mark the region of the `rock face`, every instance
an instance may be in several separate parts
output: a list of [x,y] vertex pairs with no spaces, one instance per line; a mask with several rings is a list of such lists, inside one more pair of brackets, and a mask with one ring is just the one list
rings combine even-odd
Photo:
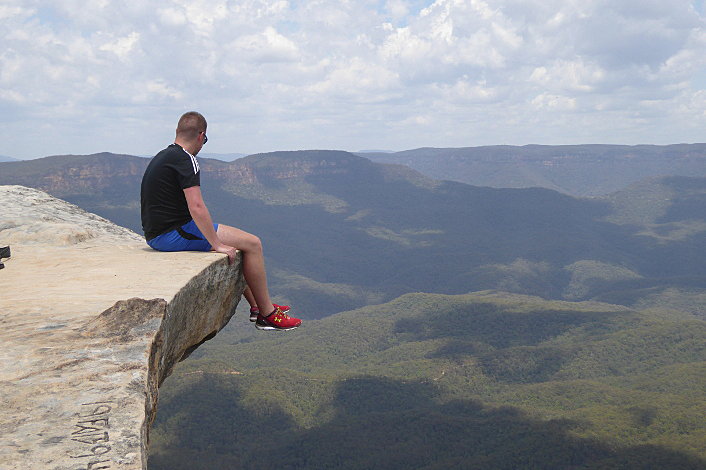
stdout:
[[245,288],[239,258],[230,266],[223,255],[212,253],[162,253],[151,250],[138,235],[40,191],[19,186],[0,186],[0,246],[11,245],[12,255],[0,275],[0,469],[36,468],[50,470],[107,469],[145,469],[149,427],[155,416],[158,385],[170,374],[174,365],[227,324]]

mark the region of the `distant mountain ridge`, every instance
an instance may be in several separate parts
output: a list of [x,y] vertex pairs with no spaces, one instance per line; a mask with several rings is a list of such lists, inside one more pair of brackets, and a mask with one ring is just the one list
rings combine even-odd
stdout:
[[609,145],[601,144],[548,146],[544,145],[509,146],[505,145],[461,148],[422,148],[392,153],[364,153],[365,157],[377,162],[402,164],[411,167],[432,178],[457,181],[475,185],[508,188],[545,187],[576,196],[599,196],[614,192],[645,178],[660,176],[706,176],[706,143],[658,146],[654,145]]
[[249,154],[237,153],[215,153],[203,152],[199,154],[201,157],[215,159],[224,161],[229,162],[242,158]]
[[[706,215],[703,211],[706,189],[705,178],[665,177],[602,199],[578,199],[546,189],[498,189],[434,180],[404,166],[377,163],[344,151],[311,150],[252,155],[232,162],[201,158],[203,191],[213,219],[260,235],[266,245],[273,287],[277,296],[300,306],[304,316],[318,317],[372,303],[389,300],[410,291],[458,294],[487,288],[552,298],[576,300],[599,298],[631,306],[640,302],[675,305],[689,312],[698,310],[699,300],[706,293]],[[21,184],[42,189],[140,233],[139,184],[147,159],[101,153],[89,156],[60,156],[30,161],[0,164],[0,184]]]

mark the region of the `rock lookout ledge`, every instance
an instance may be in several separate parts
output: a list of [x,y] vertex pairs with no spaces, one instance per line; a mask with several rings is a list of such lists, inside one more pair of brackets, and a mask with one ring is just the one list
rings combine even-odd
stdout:
[[213,253],[161,253],[151,250],[137,234],[40,191],[19,186],[0,186],[0,246],[11,245],[12,255],[0,272],[0,463],[0,469],[35,469],[52,470],[145,469],[149,428],[156,413],[158,386],[171,372],[174,365],[226,325],[233,314],[244,288],[240,259],[230,266],[224,255]]

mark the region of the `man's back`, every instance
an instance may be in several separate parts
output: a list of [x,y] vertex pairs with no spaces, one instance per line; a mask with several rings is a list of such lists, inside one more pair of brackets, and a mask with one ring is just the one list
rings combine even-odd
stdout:
[[191,217],[183,190],[187,188],[200,185],[200,170],[197,160],[180,146],[176,144],[172,144],[152,158],[143,176],[141,188],[141,212],[143,231],[147,240],[181,226],[190,221]]

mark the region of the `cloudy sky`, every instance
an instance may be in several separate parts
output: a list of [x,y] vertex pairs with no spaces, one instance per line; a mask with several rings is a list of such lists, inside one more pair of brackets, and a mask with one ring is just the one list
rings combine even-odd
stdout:
[[17,158],[104,151],[151,155],[172,141],[176,121],[181,113],[195,108],[209,120],[208,152],[243,153],[316,148],[401,150],[425,146],[452,147],[499,144],[650,143],[706,142],[706,20],[702,0],[163,0],[0,0],[0,154]]

